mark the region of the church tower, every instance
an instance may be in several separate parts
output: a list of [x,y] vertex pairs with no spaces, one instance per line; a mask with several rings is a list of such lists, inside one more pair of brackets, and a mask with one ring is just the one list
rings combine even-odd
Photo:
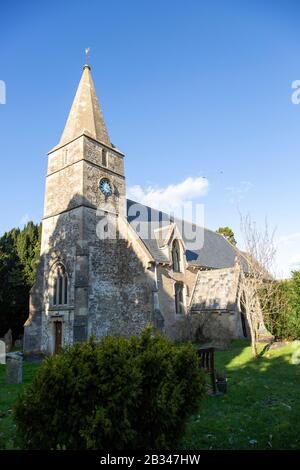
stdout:
[[111,143],[96,94],[89,65],[85,65],[79,85],[59,144],[49,152],[42,226],[41,256],[37,271],[37,280],[30,295],[30,315],[25,325],[24,340],[24,353],[41,352],[47,354],[55,353],[64,345],[72,344],[77,341],[85,341],[92,333],[97,338],[110,334],[138,334],[145,325],[152,322],[153,310],[153,274],[149,266],[154,261],[142,241],[136,237],[126,219],[124,160],[124,155]]

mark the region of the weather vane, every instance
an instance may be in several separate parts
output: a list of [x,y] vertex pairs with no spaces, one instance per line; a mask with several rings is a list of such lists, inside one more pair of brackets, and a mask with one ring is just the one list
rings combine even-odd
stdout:
[[89,65],[90,55],[90,48],[86,48],[85,51],[85,64],[88,65]]

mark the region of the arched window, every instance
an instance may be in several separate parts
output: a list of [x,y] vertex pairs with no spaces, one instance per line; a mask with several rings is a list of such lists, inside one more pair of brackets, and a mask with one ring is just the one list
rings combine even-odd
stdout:
[[68,278],[67,274],[63,265],[58,265],[56,269],[55,274],[53,280],[53,304],[54,306],[58,306],[67,305],[68,303]]
[[175,283],[175,308],[176,314],[184,314],[185,312],[185,308],[184,289],[184,285],[181,283]]
[[181,264],[180,253],[180,249],[179,245],[178,240],[174,240],[172,247],[172,263],[173,271],[177,272],[181,272]]

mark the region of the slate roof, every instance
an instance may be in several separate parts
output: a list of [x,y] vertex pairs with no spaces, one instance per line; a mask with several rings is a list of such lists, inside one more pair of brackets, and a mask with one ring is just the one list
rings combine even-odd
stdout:
[[240,271],[236,267],[205,271],[199,271],[196,282],[191,302],[191,311],[220,310],[234,309],[238,292],[239,276]]
[[[137,219],[146,225],[148,232],[146,236],[140,236],[156,261],[164,263],[170,262],[165,253],[160,249],[159,244],[155,236],[155,229],[166,226],[174,222],[176,225],[182,237],[186,247],[186,257],[189,264],[199,267],[216,269],[234,267],[237,251],[222,235],[210,230],[182,220],[177,218],[172,218],[167,214],[163,212],[143,205],[134,201],[127,199],[127,219],[130,224],[137,222]],[[192,238],[197,239],[193,242]]]

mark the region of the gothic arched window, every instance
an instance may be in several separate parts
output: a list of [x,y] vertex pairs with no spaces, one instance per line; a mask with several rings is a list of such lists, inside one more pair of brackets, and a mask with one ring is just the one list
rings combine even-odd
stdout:
[[175,283],[175,308],[176,314],[183,314],[185,313],[185,309],[184,290],[184,285],[181,283]]
[[172,265],[173,271],[177,272],[181,272],[181,264],[180,253],[180,249],[179,245],[178,240],[174,240],[172,247]]
[[58,265],[55,272],[53,279],[53,304],[54,306],[58,306],[67,305],[68,303],[68,277],[65,269],[63,265]]

